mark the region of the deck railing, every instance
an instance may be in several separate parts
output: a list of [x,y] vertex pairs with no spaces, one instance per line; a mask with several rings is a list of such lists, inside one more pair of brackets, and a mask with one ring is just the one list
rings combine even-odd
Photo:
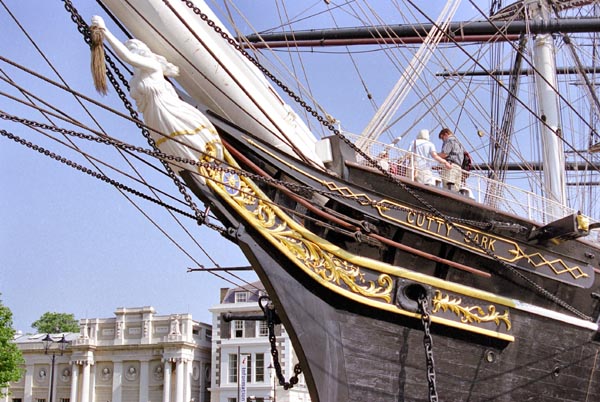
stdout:
[[[543,225],[564,217],[577,211],[534,193],[509,184],[490,179],[477,171],[463,172],[463,181],[459,187],[459,193],[478,202],[508,213],[531,220]],[[397,148],[389,144],[373,141],[369,148],[369,156],[392,174],[414,180],[415,176],[415,161],[418,155],[403,149]],[[436,186],[443,187],[440,173],[443,169],[439,163],[433,160],[428,160],[433,172]],[[598,234],[594,233],[586,237],[589,241],[599,242]],[[368,166],[374,164],[359,157],[359,163]],[[343,134],[353,140],[358,136],[347,133]]]

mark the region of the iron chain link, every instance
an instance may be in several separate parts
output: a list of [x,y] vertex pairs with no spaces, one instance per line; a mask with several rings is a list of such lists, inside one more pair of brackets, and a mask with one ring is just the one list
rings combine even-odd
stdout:
[[[96,178],[139,197],[169,209],[182,215],[191,218],[195,218],[193,215],[158,200],[112,179],[105,175],[99,173],[59,155],[44,148],[27,141],[3,129],[0,129],[0,134],[31,149],[49,157],[77,170]],[[224,229],[220,228],[220,232]]]
[[435,364],[433,354],[433,340],[430,331],[431,321],[431,317],[429,313],[427,296],[424,291],[419,297],[418,300],[424,332],[424,336],[423,341],[425,350],[426,360],[427,376],[429,391],[429,402],[438,402],[438,398],[436,386]]
[[[259,304],[267,319],[268,337],[270,343],[272,359],[276,376],[280,385],[286,390],[294,387],[299,381],[299,375],[303,372],[299,363],[294,366],[294,373],[290,378],[290,380],[286,382],[279,360],[279,356],[276,342],[275,329],[274,329],[276,322],[279,322],[273,304],[267,296],[262,296],[259,300]],[[261,302],[268,300],[266,305]]]

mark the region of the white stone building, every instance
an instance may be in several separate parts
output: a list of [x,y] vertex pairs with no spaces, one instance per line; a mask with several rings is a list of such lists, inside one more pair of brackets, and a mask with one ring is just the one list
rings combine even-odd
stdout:
[[[64,335],[70,344],[62,355],[53,349],[46,355],[42,340],[47,334],[21,335],[15,339],[25,358],[25,374],[19,382],[10,385],[10,394],[0,402],[209,402],[211,341],[212,331],[210,325],[193,321],[190,314],[157,316],[153,307],[136,308],[118,308],[113,319],[80,319],[80,334],[54,334],[53,338],[57,341]],[[55,355],[54,366],[52,362],[52,350]]]
[[[238,402],[242,380],[238,382],[240,369],[239,363],[245,358],[247,362],[246,389],[246,400],[260,402],[268,401],[289,402],[310,402],[308,391],[305,385],[303,374],[299,378],[299,384],[288,390],[284,390],[276,380],[268,334],[268,329],[266,321],[246,320],[234,320],[228,323],[224,318],[225,314],[230,313],[235,315],[256,316],[263,314],[258,304],[259,297],[266,294],[263,285],[258,281],[246,286],[221,290],[221,303],[209,309],[213,315],[212,360],[211,402]],[[286,381],[294,374],[294,366],[298,362],[289,337],[282,325],[276,325],[275,330],[277,350],[281,367]]]

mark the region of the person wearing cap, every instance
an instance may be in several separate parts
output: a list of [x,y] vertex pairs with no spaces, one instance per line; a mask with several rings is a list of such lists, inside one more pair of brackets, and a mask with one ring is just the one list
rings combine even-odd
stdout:
[[461,164],[462,165],[464,154],[464,149],[462,145],[449,128],[444,128],[439,132],[439,137],[443,142],[441,151],[438,155],[451,164],[451,169],[445,170],[442,174],[442,183],[444,187],[453,191],[458,192],[462,176]]
[[416,155],[415,160],[415,181],[428,185],[432,185],[435,183],[433,175],[431,159],[435,160],[444,165],[445,169],[450,169],[452,168],[451,164],[440,157],[436,151],[435,146],[430,140],[429,131],[425,129],[420,130],[414,143],[413,150]]

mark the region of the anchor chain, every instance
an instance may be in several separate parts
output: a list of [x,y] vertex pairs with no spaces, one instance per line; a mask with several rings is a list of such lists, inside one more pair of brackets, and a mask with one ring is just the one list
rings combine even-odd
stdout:
[[[350,199],[365,204],[364,200],[360,201],[346,194],[341,194],[315,188],[297,183],[288,182],[252,173],[238,168],[218,166],[212,163],[188,159],[172,155],[165,154],[158,150],[151,150],[123,142],[105,135],[97,136],[89,135],[74,131],[39,122],[17,117],[0,111],[0,118],[20,123],[29,127],[47,130],[59,133],[66,136],[76,137],[85,140],[117,147],[123,150],[132,151],[145,154],[149,156],[194,166],[219,171],[223,173],[236,174],[252,180],[274,186],[284,186],[297,194],[301,194],[310,191],[331,198]],[[412,212],[413,209],[396,205],[385,205],[388,209],[408,212]],[[369,204],[376,208],[380,205],[376,200]],[[425,211],[419,213],[427,217],[434,217]],[[362,222],[359,226],[363,227]]]
[[[308,104],[298,95],[266,68],[255,58],[249,53],[233,38],[213,21],[207,14],[202,12],[191,0],[180,0],[189,8],[203,21],[245,57],[272,81],[319,122],[341,139],[354,150],[366,159],[372,161],[370,157],[361,150],[338,130],[333,125],[329,119],[322,116]],[[91,46],[91,39],[89,27],[88,27],[69,0],[63,0],[65,3],[65,7],[71,14],[72,20],[76,23],[86,42]],[[410,193],[432,211],[434,216],[439,217],[439,212],[418,195],[388,172],[375,164],[386,176],[405,190]],[[134,113],[137,121],[137,113],[133,110],[130,102],[122,92],[112,74],[107,69],[107,74],[111,83],[130,112]],[[129,85],[112,60],[108,55],[105,55],[105,59],[118,76],[125,86],[129,89]],[[473,225],[482,226],[482,222],[470,221],[455,217],[454,222],[469,223]],[[173,8],[168,0],[163,0],[166,6],[174,12]],[[151,146],[153,141],[148,134],[147,138]],[[147,130],[138,124],[146,136]],[[171,167],[166,166],[169,172]],[[174,181],[179,181],[175,177]]]
[[[262,176],[223,164],[218,166],[213,163],[196,160],[192,160],[174,155],[165,154],[159,150],[150,150],[139,146],[135,146],[104,135],[100,136],[90,135],[59,127],[22,118],[8,114],[0,110],[0,119],[16,122],[32,128],[47,130],[61,134],[65,136],[70,136],[89,141],[116,147],[126,151],[133,151],[137,153],[141,153],[159,159],[163,159],[183,164],[201,167],[219,172],[237,175],[273,186],[283,185],[295,193],[305,192],[309,190],[333,198],[349,198],[345,195],[317,189],[296,183],[285,182],[269,177]],[[7,133],[3,135],[30,148],[37,150],[33,144],[24,140],[13,134]],[[79,170],[87,169],[76,167],[80,165],[73,162],[69,164]],[[408,209],[391,205],[390,209]],[[160,203],[160,201],[152,201]]]
[[[259,299],[259,305],[263,311],[267,320],[268,334],[268,338],[270,343],[272,359],[278,381],[281,386],[286,390],[293,388],[299,381],[298,377],[302,373],[302,369],[299,363],[294,366],[294,374],[286,383],[279,360],[279,355],[276,343],[276,338],[274,328],[275,324],[281,323],[277,315],[273,304],[268,296],[261,296]],[[264,305],[263,302],[267,302]]]
[[[304,108],[315,118],[324,125],[336,135],[341,138],[353,148],[356,146],[348,140],[348,139],[315,110],[303,100],[300,96],[296,94],[232,38],[204,13],[189,0],[181,0],[189,8],[220,35],[226,41],[244,56],[289,96]],[[88,26],[79,15],[70,0],[63,0],[65,3],[65,8],[72,14],[71,19],[76,23],[86,42],[91,46],[91,40],[90,31]],[[127,109],[131,111],[133,107],[118,85],[118,83],[109,69],[107,69],[107,76]],[[129,91],[129,84],[116,66],[112,59],[106,54],[105,58],[108,64]],[[483,228],[491,224],[459,218],[455,218],[454,222],[466,224]],[[386,208],[410,211],[412,211],[408,208],[390,205],[386,205]],[[145,129],[138,124],[138,127],[142,128],[144,134],[148,139],[149,143],[152,145],[153,140],[144,133]],[[333,196],[339,196],[328,192],[319,192],[324,195]],[[172,9],[168,0],[163,0],[166,5]],[[376,201],[372,203],[376,208],[378,203]],[[439,217],[433,213],[431,217]],[[399,182],[397,183],[404,187],[403,183]],[[429,215],[429,212],[423,212],[424,214]],[[295,187],[293,191],[299,191]],[[169,172],[170,167],[166,166]],[[361,153],[362,151],[354,149]],[[179,180],[175,178],[176,183]],[[316,190],[311,188],[312,192]]]
[[[205,13],[190,0],[180,0],[189,8],[202,20],[234,48],[238,51],[284,92],[304,109],[319,122],[347,144],[356,152],[369,161],[374,162],[365,152],[360,149],[346,137],[339,130],[335,128],[329,119],[319,114],[320,113],[305,102],[302,98],[286,85],[240,45],[235,39],[231,37],[221,28]],[[384,175],[408,192],[430,210],[433,217],[448,219],[444,216],[420,196],[388,172],[375,164]],[[483,228],[487,228],[491,226],[489,223],[485,223],[459,218],[453,218],[451,222],[467,224]],[[162,2],[174,12],[173,8],[168,0]],[[386,208],[391,207],[386,204]]]
[[[298,95],[266,68],[237,42],[231,37],[203,12],[190,0],[180,0],[189,8],[202,20],[234,48],[238,51],[245,57],[292,99],[297,103],[319,122],[344,142],[358,154],[370,162],[374,162],[371,157],[353,143],[334,126],[329,118],[323,116],[309,105]],[[395,184],[399,186],[410,194],[430,211],[434,217],[440,218],[451,223],[474,223],[460,218],[455,218],[451,219],[444,215],[418,194],[392,175],[391,173],[381,167],[377,162],[373,165],[383,174]],[[171,10],[174,10],[168,0],[162,0]],[[475,222],[476,226],[482,226],[482,222]],[[458,232],[463,232],[461,228],[457,228]]]
[[425,351],[427,366],[427,376],[429,391],[429,402],[438,402],[438,397],[436,387],[436,382],[435,367],[433,353],[433,340],[430,332],[431,318],[428,308],[428,300],[426,294],[424,292],[419,296],[418,301],[424,332],[424,336],[423,340]]

